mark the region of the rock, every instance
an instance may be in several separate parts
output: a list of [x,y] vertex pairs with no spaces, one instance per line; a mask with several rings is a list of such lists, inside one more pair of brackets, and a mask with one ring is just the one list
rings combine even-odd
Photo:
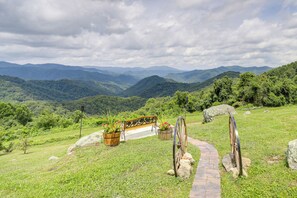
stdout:
[[192,165],[196,162],[195,161],[190,153],[186,152],[182,158],[182,159],[186,159],[189,160],[191,165]]
[[242,160],[243,168],[246,169],[251,166],[251,160],[249,158],[243,157],[242,156]]
[[67,152],[68,156],[69,154],[70,156],[76,147],[76,145],[75,144],[71,145],[68,149]]
[[55,156],[51,156],[48,160],[53,161],[60,159],[59,158]]
[[190,160],[185,159],[181,159],[180,162],[180,166],[177,172],[178,176],[179,176],[185,179],[189,178],[191,173],[192,173],[193,169],[193,166],[192,168]]
[[264,110],[264,114],[265,113],[271,112],[268,110]]
[[244,177],[248,177],[248,176],[247,172],[243,169],[243,175]]
[[222,160],[222,163],[224,167],[227,172],[231,171],[232,167],[233,169],[233,163],[232,165],[230,154],[228,154],[224,156]]
[[169,169],[171,170],[167,171],[167,174],[173,176],[175,175],[175,173],[173,169]]
[[247,111],[243,114],[248,115],[252,114],[251,113],[250,111]]
[[[238,169],[234,167],[233,166],[233,162],[232,164],[230,154],[227,154],[223,157],[222,162],[222,163],[224,167],[227,172],[232,172],[233,177],[236,178],[238,177],[239,173]],[[251,160],[249,158],[243,157],[242,158],[243,174],[243,176],[247,177],[248,176],[247,172],[247,168],[251,166]]]
[[75,144],[70,146],[67,151],[67,154],[70,155],[71,155],[74,150],[81,147],[92,146],[98,144],[101,140],[102,132],[96,132],[94,133],[93,133],[89,135],[83,137],[78,140]]
[[230,113],[235,114],[236,112],[234,108],[235,107],[229,106],[231,105],[221,104],[223,105],[214,106],[207,109],[203,110],[204,121],[202,122],[208,123],[206,122],[211,122],[214,118],[215,116],[227,114],[230,112]]
[[232,173],[233,178],[236,178],[234,179],[238,178],[239,172],[237,168],[231,168],[230,170]]
[[297,170],[297,139],[293,140],[288,143],[288,148],[286,153],[287,155],[287,160],[289,167],[290,168],[296,170]]

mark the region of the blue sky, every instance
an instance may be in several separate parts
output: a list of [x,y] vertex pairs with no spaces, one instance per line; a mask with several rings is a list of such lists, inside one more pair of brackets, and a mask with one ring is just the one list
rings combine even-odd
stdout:
[[28,0],[0,0],[0,60],[21,63],[55,63],[85,66],[136,66],[145,67],[163,65],[184,69],[202,69],[225,65],[259,66],[266,65],[274,67],[296,61],[297,47],[297,0],[220,0],[165,0],[161,1],[153,0]]

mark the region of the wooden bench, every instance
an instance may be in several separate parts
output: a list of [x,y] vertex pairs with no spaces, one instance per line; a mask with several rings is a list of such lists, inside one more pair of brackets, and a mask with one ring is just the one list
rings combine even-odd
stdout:
[[125,134],[127,132],[125,131],[132,130],[149,126],[152,126],[151,130],[152,132],[154,128],[156,132],[157,124],[157,116],[144,116],[134,119],[124,121],[123,126],[122,134],[125,142],[126,140]]

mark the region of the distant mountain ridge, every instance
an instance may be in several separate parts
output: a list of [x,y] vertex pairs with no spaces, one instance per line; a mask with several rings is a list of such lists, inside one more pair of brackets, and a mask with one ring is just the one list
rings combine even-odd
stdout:
[[157,76],[152,76],[144,79],[140,81],[139,82],[123,92],[121,95],[126,96],[137,96],[145,98],[159,97],[168,96],[172,96],[175,92],[179,90],[182,91],[191,91],[189,92],[197,91],[210,85],[216,80],[222,78],[226,76],[233,78],[239,77],[240,73],[238,72],[229,71],[220,74],[201,83],[181,83],[170,80]]
[[120,74],[122,75],[113,75],[107,74],[100,70],[96,69],[80,67],[72,66],[68,66],[57,64],[32,64],[20,65],[12,63],[4,62],[0,62],[0,75],[4,75],[16,77],[21,78],[27,80],[57,80],[66,79],[77,80],[92,81],[96,81],[106,83],[113,83],[118,85],[124,88],[128,87],[136,83],[139,79],[136,78],[130,75]]
[[129,88],[125,90],[120,94],[123,96],[139,96],[143,95],[140,93],[144,92],[144,90],[150,89],[158,84],[162,84],[168,82],[172,82],[172,80],[170,80],[160,77],[156,75],[155,75],[153,76],[152,76],[145,78],[141,80],[137,83]]
[[252,72],[256,74],[261,74],[273,68],[267,66],[259,67],[254,67],[256,66],[251,67],[231,66],[220,66],[222,67],[214,68],[215,69],[197,70],[189,71],[180,73],[170,74],[167,75],[166,78],[172,79],[179,82],[189,83],[202,82],[209,79],[214,77],[222,73],[230,71],[243,73],[246,72]]
[[114,74],[120,74],[131,75],[135,77],[136,78],[141,79],[152,76],[156,75],[162,77],[164,77],[172,73],[180,73],[185,71],[174,68],[166,66],[153,66],[151,67],[146,68],[138,67],[89,67],[92,68],[96,68],[102,71],[109,72],[107,73]]

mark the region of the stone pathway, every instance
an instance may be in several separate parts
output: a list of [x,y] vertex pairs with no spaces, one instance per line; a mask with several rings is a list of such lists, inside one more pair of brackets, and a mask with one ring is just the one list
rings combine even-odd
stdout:
[[195,177],[190,194],[190,198],[204,197],[211,198],[215,198],[220,197],[220,177],[218,165],[219,163],[219,158],[218,153],[214,146],[209,144],[206,142],[201,141],[188,137],[188,141],[199,148],[201,152],[200,158]]

